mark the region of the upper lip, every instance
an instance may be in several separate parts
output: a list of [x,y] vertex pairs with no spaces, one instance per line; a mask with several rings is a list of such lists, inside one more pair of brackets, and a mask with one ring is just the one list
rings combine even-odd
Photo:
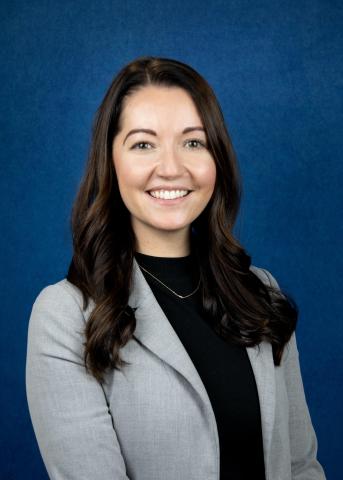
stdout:
[[153,191],[164,190],[168,191],[179,190],[183,190],[192,191],[190,188],[182,186],[165,186],[161,185],[153,188],[148,189],[147,192]]

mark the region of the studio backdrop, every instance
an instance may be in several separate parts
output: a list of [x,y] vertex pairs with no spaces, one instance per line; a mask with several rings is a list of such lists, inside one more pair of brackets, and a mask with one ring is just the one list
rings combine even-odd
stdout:
[[297,335],[305,393],[319,444],[318,457],[330,480],[341,479],[341,457],[343,405],[342,384],[342,191],[342,34],[343,8],[341,2],[312,0],[295,1],[180,1],[154,2],[105,0],[29,1],[11,0],[0,3],[2,79],[1,84],[1,267],[1,336],[0,357],[1,379],[1,447],[0,478],[11,480],[27,479],[44,480],[48,478],[41,459],[28,412],[25,389],[25,372],[27,328],[33,302],[41,289],[65,277],[71,256],[70,212],[86,161],[93,116],[113,76],[128,62],[142,55],[169,57],[190,64],[208,80],[218,97],[237,156],[243,182],[243,196],[235,233],[252,258],[253,265],[268,269],[298,304],[300,312]]

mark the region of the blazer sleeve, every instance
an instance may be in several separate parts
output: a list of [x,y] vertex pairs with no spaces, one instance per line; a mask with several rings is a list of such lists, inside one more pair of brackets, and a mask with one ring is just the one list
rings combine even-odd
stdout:
[[83,331],[85,322],[81,307],[73,289],[62,283],[57,283],[43,288],[34,302],[29,322],[26,367],[26,391],[30,415],[40,451],[50,478],[54,480],[92,480],[96,479],[109,480],[128,480],[125,465],[102,386],[95,378],[86,372],[83,361]]
[[[313,427],[305,395],[301,372],[295,331],[292,335],[285,348],[282,361],[284,366],[285,379],[289,403],[289,428],[291,455],[291,460],[292,480],[325,480],[325,476],[323,468],[317,459],[317,451],[318,447],[316,435]],[[276,280],[269,271],[264,270],[269,279],[271,286],[281,290]]]

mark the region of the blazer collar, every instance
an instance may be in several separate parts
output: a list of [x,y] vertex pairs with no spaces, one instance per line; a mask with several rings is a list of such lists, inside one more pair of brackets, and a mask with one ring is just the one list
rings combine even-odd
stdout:
[[[205,387],[190,357],[157,301],[134,257],[133,266],[132,286],[128,304],[133,308],[136,308],[136,328],[133,336],[139,342],[181,374],[191,385],[203,401],[212,424],[215,425],[214,430],[217,446],[219,442],[214,413]],[[263,340],[259,346],[247,347],[247,351],[255,377],[260,405],[265,467],[268,465],[275,411],[275,387],[274,366],[271,345]],[[255,273],[259,275],[257,267],[252,267]]]

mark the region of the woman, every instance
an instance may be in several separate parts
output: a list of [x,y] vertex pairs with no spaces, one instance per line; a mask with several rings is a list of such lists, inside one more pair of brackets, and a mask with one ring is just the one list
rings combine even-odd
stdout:
[[316,458],[317,443],[303,390],[295,334],[298,307],[282,292],[269,272],[252,265],[250,257],[234,237],[232,231],[238,209],[240,194],[239,176],[234,152],[220,107],[210,86],[196,71],[181,62],[163,58],[141,57],[124,67],[114,79],[96,115],[87,168],[72,213],[73,255],[67,277],[41,291],[34,304],[30,318],[26,378],[29,409],[42,456],[51,479],[151,480],[288,479],[325,479],[323,470]]

